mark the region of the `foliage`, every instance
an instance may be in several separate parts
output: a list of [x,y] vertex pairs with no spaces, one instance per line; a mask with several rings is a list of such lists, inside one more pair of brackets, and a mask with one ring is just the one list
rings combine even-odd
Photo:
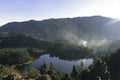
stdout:
[[70,75],[66,73],[65,76],[60,80],[71,80],[70,76],[68,76]]
[[71,77],[73,80],[77,80],[79,75],[79,73],[76,67],[75,66],[74,64],[73,66],[71,76]]
[[[38,57],[41,55],[39,54],[50,53],[51,56],[57,56],[61,58],[62,59],[67,59],[71,60],[76,59],[92,57],[94,56],[93,51],[93,50],[86,47],[73,44],[69,43],[70,42],[66,40],[60,41],[47,41],[36,39],[32,37],[24,35],[15,35],[17,36],[12,36],[0,37],[0,48],[22,48],[20,47],[25,48],[27,48],[27,50],[30,54],[30,55],[34,57]],[[38,53],[37,51],[41,51],[41,50],[44,52],[40,52]],[[36,48],[36,52],[35,51]]]
[[35,78],[40,76],[40,73],[38,69],[32,68],[30,68],[24,72],[23,75],[24,77]]
[[39,69],[41,74],[43,75],[47,74],[50,75],[50,78],[51,76],[52,80],[60,80],[60,74],[59,76],[60,72],[59,74],[54,68],[54,66],[51,62],[49,68],[46,63],[43,63],[42,67],[41,65]]
[[99,59],[100,60],[96,60],[90,67],[90,68],[87,69],[82,71],[80,76],[81,80],[96,80],[97,78],[101,78],[101,80],[109,80],[111,77],[111,75],[107,68],[107,66],[105,62]]
[[48,76],[50,75],[45,74],[43,75],[42,75],[36,79],[34,80],[55,80],[50,78],[52,77]]
[[[107,68],[107,66],[105,62],[101,60],[97,60],[93,65],[94,66],[90,69],[90,73],[93,77],[92,78],[94,79],[98,77],[99,76],[100,76],[102,80],[108,80],[110,78],[110,74],[108,74],[109,72]],[[105,75],[109,75],[108,79],[107,77],[106,79],[107,76]]]
[[0,69],[0,79],[1,79],[8,76],[9,75],[15,75],[15,76],[17,79],[22,77],[21,76],[21,75],[19,71],[15,69],[15,66],[2,66],[1,64]]
[[111,55],[107,56],[104,58],[108,66],[108,70],[110,71],[112,80],[120,80],[120,76],[119,78],[120,74],[120,62],[119,64],[120,58],[120,49],[117,49],[117,50],[111,53]]
[[[96,80],[98,77],[102,79],[103,80],[110,80],[110,73],[107,68],[107,64],[106,66],[105,62],[101,61],[102,60],[98,60],[96,61],[92,64],[90,68],[86,68],[86,69],[80,72],[79,72],[75,66],[74,65],[72,71],[71,75],[67,74],[68,73],[64,74],[62,73],[55,70],[56,69],[52,66],[55,66],[51,63],[49,66],[45,63],[42,64],[44,65],[41,65],[39,69],[31,68],[27,70],[22,72],[22,74],[21,72],[22,76],[20,74],[14,67],[1,66],[0,73],[0,77],[3,78],[7,75],[6,79],[7,78],[11,76],[9,75],[12,75],[14,73],[19,75],[20,76],[21,76],[21,78],[26,79],[27,79],[27,80],[31,78],[31,79],[36,80],[44,80],[42,79],[49,80]],[[14,79],[17,80],[19,79]],[[62,74],[62,76],[60,75]]]
[[48,53],[50,53],[51,56],[57,56],[62,59],[65,59],[70,60],[84,58],[93,57],[94,56],[93,51],[93,50],[83,46],[77,46],[79,45],[70,44],[69,42],[63,41],[59,41],[61,42],[53,42],[51,46],[47,49]]
[[86,69],[82,71],[79,77],[81,80],[87,80],[91,78],[89,78],[90,76],[90,70],[88,69]]
[[32,37],[24,35],[17,35],[15,36],[10,36],[4,37],[0,37],[1,42],[0,43],[0,48],[14,48],[19,47],[17,48],[24,47],[22,48],[31,47],[40,47],[38,48],[44,47],[44,45],[48,42],[45,43],[44,41],[36,39]]
[[24,49],[16,49],[10,48],[12,49],[8,48],[5,48],[7,49],[0,49],[0,64],[5,64],[9,65],[14,64],[20,64],[31,60],[32,58],[32,56],[31,58],[27,50],[23,48]]
[[[99,16],[94,16],[92,17],[85,17],[71,18],[55,19],[51,19],[40,21],[34,21],[34,20],[23,22],[15,22],[6,24],[1,27],[0,26],[0,64],[12,65],[15,64],[21,64],[30,60],[31,60],[31,56],[36,57],[41,56],[35,52],[34,52],[33,48],[37,48],[39,50],[44,50],[46,54],[47,53],[50,53],[51,56],[57,56],[61,58],[62,59],[68,59],[70,60],[83,58],[94,57],[93,50],[83,46],[80,46],[68,43],[72,41],[73,43],[76,42],[76,39],[82,39],[86,38],[89,40],[96,38],[101,39],[105,38],[107,39],[111,39],[115,38],[119,36],[119,27],[119,22],[114,24],[115,25],[104,25],[107,23],[112,21],[113,19],[103,17]],[[106,52],[99,51],[97,52],[97,56],[101,56],[101,54],[103,54],[107,56],[105,59],[101,60],[95,60],[95,62],[89,68],[78,73],[78,72],[75,68],[75,66],[73,66],[73,71],[70,76],[66,74],[63,76],[58,75],[58,73],[54,68],[53,64],[52,63],[49,67],[47,66],[49,65],[45,64],[39,69],[40,73],[42,78],[43,75],[48,75],[54,80],[61,79],[59,78],[63,77],[63,80],[66,79],[64,80],[70,79],[70,77],[75,79],[75,76],[80,75],[79,78],[82,80],[95,80],[98,76],[102,78],[104,80],[108,80],[111,76],[112,80],[120,80],[120,62],[119,64],[120,58],[120,48],[116,51],[111,53],[111,55],[106,55],[106,53]],[[3,67],[4,66],[0,67],[0,73],[2,78],[6,73],[7,75],[12,74],[9,72],[14,72],[15,69],[10,67],[5,66]],[[34,69],[30,69],[30,71],[28,71],[29,75],[26,76],[28,76],[37,77],[38,71],[39,70]],[[119,40],[117,40],[112,42],[109,46],[114,49],[120,45]],[[22,48],[26,48],[28,49],[21,50],[5,49],[8,48]],[[111,38],[111,32],[115,32],[118,33],[118,34],[114,34],[113,33]],[[116,26],[113,30],[112,26]],[[102,45],[102,49],[107,50],[103,47]],[[37,74],[32,74],[32,72]],[[4,50],[2,49],[1,48],[5,48]],[[115,37],[113,37],[113,35],[115,35]],[[82,63],[81,66],[83,66]]]
[[[100,16],[94,16],[92,17],[82,17],[70,18],[54,19],[49,19],[41,21],[37,21],[33,20],[22,22],[14,22],[6,24],[1,27],[0,28],[0,32],[7,33],[9,35],[24,34],[31,35],[31,36],[46,40],[65,40],[63,39],[67,36],[66,35],[70,33],[71,34],[75,35],[79,38],[88,37],[88,39],[94,36],[98,38],[103,37],[103,36],[108,37],[106,33],[106,30],[110,30],[109,28],[113,28],[109,25],[109,27],[107,27],[106,23],[107,23],[113,20],[113,19],[108,18]],[[114,24],[115,26],[119,27],[118,23]],[[110,29],[112,30],[114,29]]]

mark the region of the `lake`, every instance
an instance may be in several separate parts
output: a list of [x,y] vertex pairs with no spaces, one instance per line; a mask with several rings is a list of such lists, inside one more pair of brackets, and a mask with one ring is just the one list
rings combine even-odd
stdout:
[[77,65],[75,66],[80,67],[81,63],[81,61],[84,65],[84,67],[88,67],[89,65],[93,63],[93,59],[89,58],[91,59],[83,59],[68,61],[70,60],[62,60],[58,58],[60,57],[50,57],[50,55],[48,54],[44,54],[46,55],[41,55],[36,61],[31,64],[30,63],[30,67],[32,67],[39,68],[41,64],[42,65],[44,62],[49,65],[51,62],[52,62],[55,67],[55,69],[59,71],[66,72],[70,73],[72,70],[73,65]]

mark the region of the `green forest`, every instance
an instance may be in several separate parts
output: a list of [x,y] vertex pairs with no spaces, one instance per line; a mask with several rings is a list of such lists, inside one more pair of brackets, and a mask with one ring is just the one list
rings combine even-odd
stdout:
[[[119,64],[120,56],[120,42],[119,33],[120,29],[119,28],[120,24],[119,20],[118,22],[111,25],[107,25],[107,23],[110,23],[114,21],[114,19],[106,17],[100,16],[92,16],[90,17],[82,17],[68,18],[48,19],[39,21],[33,20],[26,21],[20,22],[13,22],[5,24],[0,27],[0,80],[120,80],[120,62]],[[39,65],[38,68],[29,66],[31,64],[38,60],[41,56],[45,55],[47,54],[52,58],[54,57],[63,61],[75,61],[83,59],[91,59],[93,60],[92,64],[91,64],[84,68],[84,64],[72,65],[71,72],[61,71],[63,70],[58,70],[53,62],[47,63],[43,61],[42,65]],[[65,67],[62,67],[58,65],[59,67],[63,68]],[[80,67],[77,66],[79,65]]]
[[[119,48],[115,50],[110,52],[110,51],[103,53],[101,53],[101,56],[97,56],[94,52],[94,50],[83,46],[79,46],[68,43],[70,42],[64,41],[48,41],[36,39],[32,37],[24,35],[19,35],[15,36],[1,36],[0,39],[1,40],[0,45],[0,79],[3,80],[101,80],[120,80],[120,62],[119,64],[120,56],[120,50]],[[67,59],[68,60],[75,60],[85,58],[93,58],[93,64],[92,64],[87,68],[79,68],[74,65],[73,64],[72,72],[70,73],[59,71],[54,68],[54,64],[52,63],[50,63],[50,65],[45,64],[47,63],[43,63],[38,69],[36,68],[30,67],[29,69],[25,70],[23,70],[24,66],[25,66],[36,60],[40,56],[49,52],[50,56],[56,56],[63,60]],[[37,52],[41,50],[43,50],[41,52]]]

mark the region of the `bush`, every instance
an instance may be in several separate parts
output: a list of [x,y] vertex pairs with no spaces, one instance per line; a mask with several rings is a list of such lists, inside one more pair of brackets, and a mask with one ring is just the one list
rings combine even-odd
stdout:
[[39,70],[34,68],[31,68],[23,73],[24,77],[35,78],[40,76]]
[[32,59],[29,54],[27,50],[25,49],[0,49],[0,64],[5,64],[9,65],[13,64],[11,65],[16,64],[20,64],[28,61]]

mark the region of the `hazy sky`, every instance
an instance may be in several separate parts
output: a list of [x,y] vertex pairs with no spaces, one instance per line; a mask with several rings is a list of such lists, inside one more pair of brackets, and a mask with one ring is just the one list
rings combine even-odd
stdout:
[[100,15],[115,18],[120,18],[120,0],[0,0],[0,25],[2,25],[8,22],[19,21],[24,21],[32,19],[39,20],[51,18],[56,18],[73,17],[87,16]]

